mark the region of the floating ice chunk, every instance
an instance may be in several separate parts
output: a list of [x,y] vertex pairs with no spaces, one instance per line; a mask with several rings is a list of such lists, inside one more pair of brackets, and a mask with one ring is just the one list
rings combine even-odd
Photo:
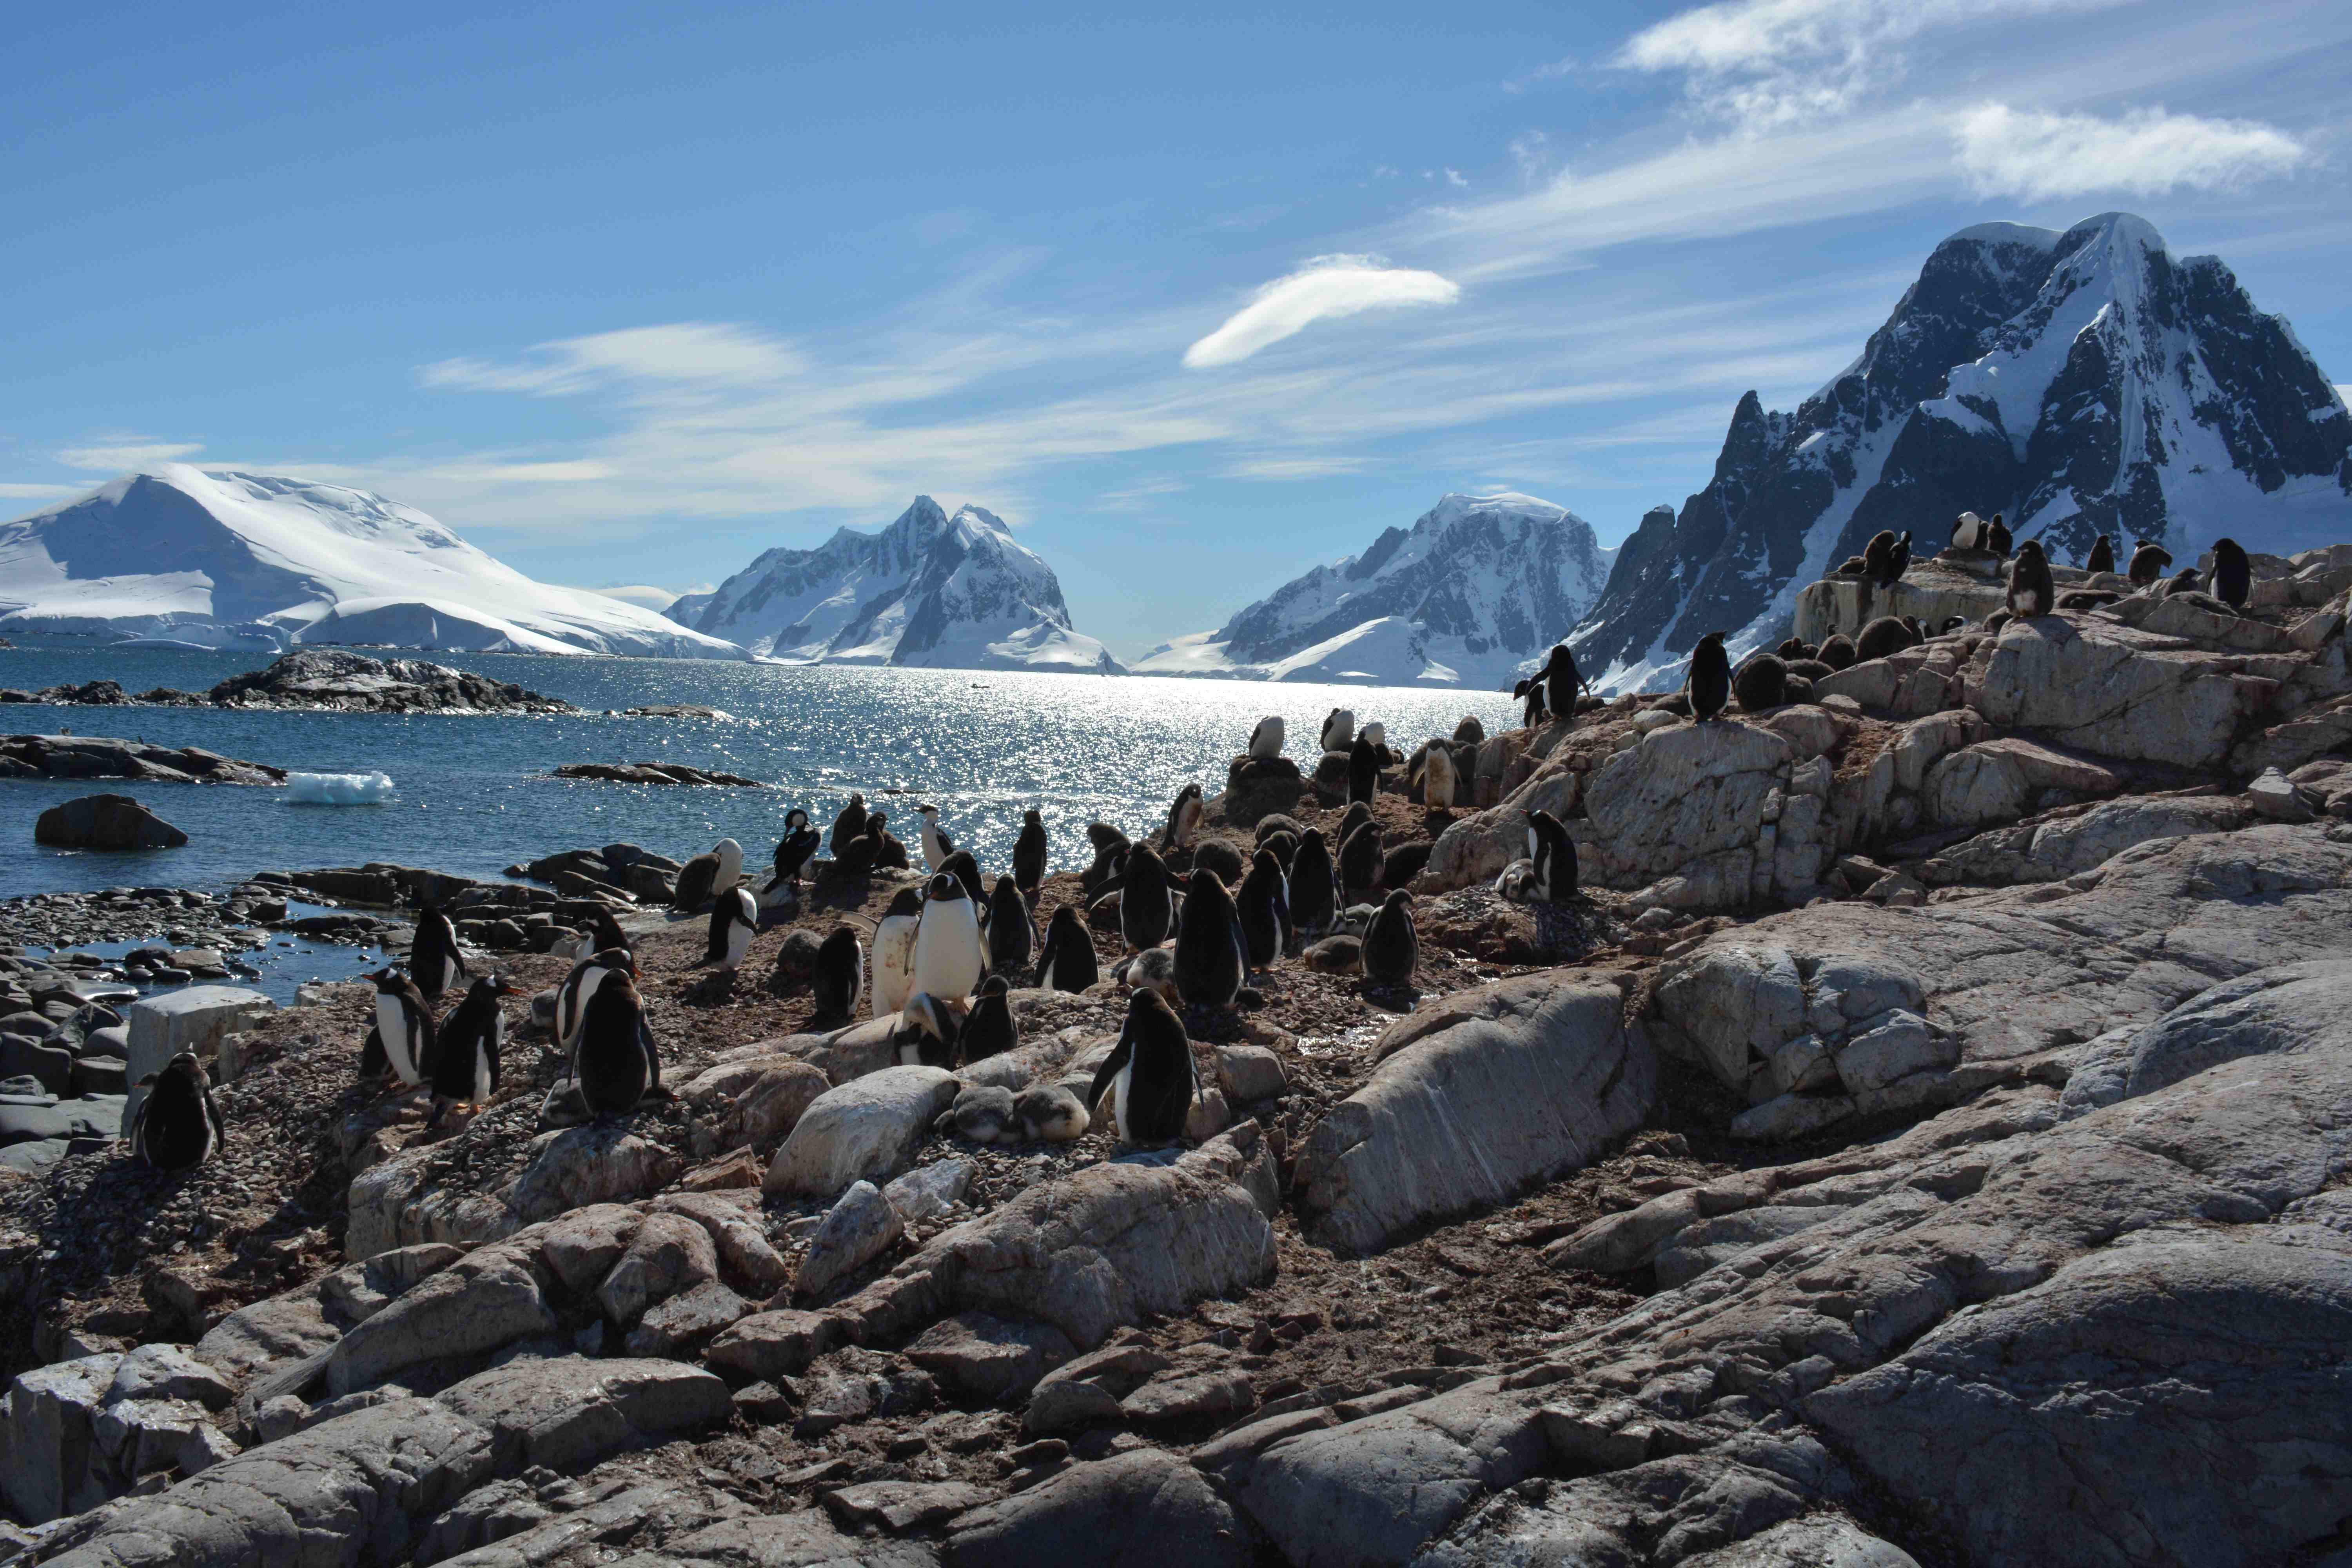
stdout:
[[394,781],[383,772],[334,773],[290,772],[286,780],[288,804],[338,805],[373,805],[389,803],[394,790]]

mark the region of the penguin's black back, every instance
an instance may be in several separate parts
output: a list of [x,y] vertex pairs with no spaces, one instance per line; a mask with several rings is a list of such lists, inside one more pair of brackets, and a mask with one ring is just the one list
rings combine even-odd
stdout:
[[1342,843],[1339,863],[1341,887],[1345,889],[1370,888],[1377,883],[1381,870],[1382,850],[1381,835],[1376,823],[1367,820],[1348,832]]
[[1579,874],[1578,852],[1574,841],[1559,819],[1548,811],[1539,809],[1530,816],[1529,827],[1538,896],[1549,901],[1563,901],[1576,891]]
[[1319,829],[1310,828],[1301,838],[1289,870],[1289,893],[1294,921],[1302,927],[1314,930],[1328,926],[1336,915],[1338,897],[1334,869],[1327,846]]
[[1260,970],[1267,969],[1280,955],[1286,941],[1286,899],[1279,860],[1270,849],[1262,846],[1255,853],[1235,900],[1249,966]]
[[642,1011],[635,989],[624,975],[616,975],[601,985],[588,1003],[574,1056],[576,1076],[583,1101],[593,1115],[603,1118],[625,1115],[634,1110],[653,1080],[652,1067],[641,1035]]
[[958,849],[948,854],[938,870],[954,875],[963,885],[966,894],[977,910],[986,902],[989,894],[983,885],[975,857],[969,850]]
[[1181,1139],[1195,1089],[1195,1068],[1188,1038],[1181,1020],[1156,992],[1139,991],[1134,994],[1150,1001],[1131,1005],[1128,1021],[1131,1070],[1127,1108],[1130,1125],[1121,1128],[1123,1137],[1135,1143],[1165,1143]]
[[1017,1026],[1010,1009],[1006,985],[1001,975],[989,978],[966,1019],[959,1038],[958,1052],[962,1063],[967,1064],[1015,1048],[1019,1042]]
[[1772,654],[1760,654],[1742,665],[1735,678],[1735,686],[1740,708],[1746,712],[1754,713],[1783,705],[1788,700],[1787,667],[1780,658]]
[[1910,630],[1895,616],[1882,616],[1873,620],[1864,627],[1854,645],[1855,662],[1864,662],[1885,658],[1911,645]]
[[1835,633],[1823,639],[1817,653],[1818,660],[1834,671],[1849,668],[1858,660],[1854,642],[1843,633]]
[[1166,940],[1173,919],[1171,879],[1163,860],[1146,844],[1134,846],[1127,856],[1124,885],[1121,893],[1121,927],[1127,941],[1139,950],[1156,946]]
[[[446,987],[449,964],[458,957],[454,924],[438,907],[428,906],[421,911],[415,926],[407,972],[420,993],[428,999],[437,999]],[[458,978],[466,977],[461,962],[457,964]]]
[[1694,650],[1686,687],[1694,718],[1702,721],[1711,721],[1727,705],[1731,695],[1729,658],[1723,646],[1723,633],[1704,637]]
[[990,897],[988,939],[991,968],[1001,973],[1024,968],[1029,963],[1035,944],[1026,900],[1013,877],[1002,875]]
[[1348,798],[1350,804],[1360,802],[1370,803],[1376,794],[1381,763],[1380,751],[1360,733],[1352,743],[1349,756]]
[[2216,541],[2213,549],[2214,563],[2210,585],[2213,595],[2233,608],[2243,609],[2251,592],[2251,563],[2246,552],[2232,540],[2223,537]]
[[2116,567],[2113,543],[2109,536],[2102,532],[2097,537],[2085,561],[2085,571],[2093,573],[2113,573]]
[[437,1056],[430,1084],[436,1097],[468,1103],[476,1099],[478,1060],[487,1057],[489,1084],[495,1089],[500,1075],[497,1034],[499,1007],[498,992],[488,981],[478,981],[437,1028]]
[[822,1016],[845,1016],[851,1010],[859,990],[863,960],[856,930],[845,925],[837,928],[820,944],[811,984],[818,1015]]
[[1099,982],[1099,967],[1092,941],[1074,906],[1066,904],[1056,909],[1048,926],[1040,969],[1041,975],[1049,972],[1054,990],[1068,993],[1081,992]]
[[865,837],[867,811],[861,796],[855,795],[836,816],[833,825],[830,842],[834,856],[839,858],[851,842]]
[[201,1068],[176,1058],[156,1076],[132,1123],[133,1152],[152,1168],[168,1172],[184,1171],[204,1162],[219,1143],[220,1122]]
[[1243,976],[1244,952],[1235,907],[1223,882],[1212,872],[1201,869],[1192,875],[1174,953],[1175,980],[1181,994],[1192,1005],[1221,1007],[1231,1005],[1239,990]]
[[1362,965],[1367,981],[1375,985],[1390,986],[1410,984],[1417,963],[1419,947],[1409,892],[1400,889],[1391,893],[1369,923],[1362,945]]
[[1040,885],[1045,871],[1048,849],[1047,835],[1038,812],[1031,811],[1025,814],[1024,825],[1016,839],[1012,859],[1013,877],[1017,887],[1025,893],[1033,893]]

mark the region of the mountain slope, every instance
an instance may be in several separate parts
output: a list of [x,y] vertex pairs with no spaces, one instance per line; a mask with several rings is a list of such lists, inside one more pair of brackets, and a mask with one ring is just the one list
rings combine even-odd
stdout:
[[2144,219],[2110,213],[2060,232],[2006,224],[1977,225],[1944,241],[1857,360],[1792,412],[1766,412],[1752,391],[1738,401],[1711,481],[1675,514],[1655,508],[1622,548],[1601,600],[1570,639],[1585,669],[1606,689],[1629,689],[1678,679],[1688,651],[1706,631],[1727,630],[1735,655],[1778,637],[1797,590],[1836,566],[1882,528],[1914,531],[1916,555],[1942,549],[1958,511],[2004,512],[2017,538],[2042,537],[2058,561],[2078,561],[2103,531],[2126,553],[2137,537],[2157,538],[2187,560],[2226,533],[2249,548],[2284,553],[2352,536],[2352,416],[2283,319],[2262,314],[2219,258],[2174,258]]
[[474,547],[424,512],[361,490],[281,477],[164,464],[0,528],[0,624],[32,630],[160,636],[211,644],[320,642],[386,644],[435,649],[745,658],[744,650],[692,631],[649,610],[593,593],[541,584]]
[[1314,568],[1235,616],[1223,627],[1165,644],[1136,665],[1137,673],[1375,684],[1492,687],[1508,684],[1518,666],[1539,655],[1591,605],[1605,582],[1614,552],[1600,547],[1590,525],[1562,507],[1528,496],[1506,493],[1483,497],[1448,494],[1409,529],[1391,527],[1363,554]]
[[707,635],[724,637],[776,660],[977,668],[1032,668],[1118,673],[1121,668],[1099,642],[1074,631],[1057,579],[1045,560],[1016,542],[1004,523],[982,508],[966,504],[950,518],[929,496],[919,496],[900,517],[877,534],[842,529],[816,550],[772,549],[720,584],[702,605],[695,625]]

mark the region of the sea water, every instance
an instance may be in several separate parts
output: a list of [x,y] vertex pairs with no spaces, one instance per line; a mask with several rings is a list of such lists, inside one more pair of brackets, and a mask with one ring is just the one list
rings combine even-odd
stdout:
[[[790,808],[804,808],[824,830],[854,788],[916,849],[919,804],[938,805],[943,827],[992,875],[1006,867],[1024,808],[1041,810],[1055,869],[1079,868],[1091,858],[1085,825],[1106,819],[1135,837],[1160,826],[1173,794],[1190,781],[1214,795],[1259,716],[1284,716],[1291,758],[1311,770],[1323,718],[1336,706],[1386,725],[1389,743],[1405,752],[1475,713],[1491,734],[1517,721],[1508,693],[1146,678],[515,655],[433,654],[423,656],[568,700],[590,711],[564,716],[387,715],[123,707],[0,706],[0,732],[70,731],[186,746],[306,773],[389,775],[390,799],[363,810],[301,806],[285,788],[82,781],[0,781],[0,894],[157,884],[216,891],[255,872],[389,861],[486,879],[556,850],[627,841],[680,860],[731,836],[755,867],[768,861]],[[26,689],[107,678],[132,693],[163,685],[199,692],[260,662],[259,655],[174,647],[113,647],[88,638],[26,638],[0,653],[0,686]],[[60,853],[33,844],[34,818],[56,802],[104,789],[131,794],[190,836],[184,848],[136,854]],[[547,778],[560,763],[669,761],[762,779],[761,789],[626,785]],[[687,702],[724,710],[726,720],[622,718],[607,710]]]

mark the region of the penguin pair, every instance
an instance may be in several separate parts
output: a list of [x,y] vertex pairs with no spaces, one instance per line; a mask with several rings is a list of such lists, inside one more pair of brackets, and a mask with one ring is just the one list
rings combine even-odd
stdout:
[[637,973],[634,953],[625,947],[604,950],[576,963],[558,989],[555,1032],[559,1046],[568,1054],[575,1047],[592,1000],[605,984],[619,977],[634,981]]
[[1138,1146],[1163,1145],[1181,1140],[1192,1106],[1199,1093],[1197,1068],[1183,1024],[1158,990],[1139,988],[1130,994],[1127,1016],[1116,1045],[1096,1074],[1085,1103],[1089,1111],[1100,1106],[1106,1093],[1110,1094],[1120,1143]]
[[741,880],[742,853],[740,845],[731,838],[723,838],[710,852],[694,857],[682,867],[675,881],[671,905],[677,911],[688,914],[698,912],[707,901],[736,886]]
[[1247,966],[1247,954],[1237,910],[1222,879],[1204,868],[1192,872],[1175,946],[1175,979],[1179,993],[1189,1006],[1214,1009],[1230,1008],[1240,992]]
[[408,962],[408,974],[421,994],[427,1000],[436,1000],[470,975],[459,954],[457,935],[450,918],[436,905],[427,902],[419,912]]
[[593,912],[587,925],[580,929],[575,938],[553,950],[555,956],[575,962],[597,952],[613,949],[629,950],[633,947],[610,909],[600,905]]
[[127,1132],[132,1154],[140,1163],[164,1173],[177,1173],[202,1164],[226,1142],[225,1123],[211,1095],[208,1077],[194,1053],[183,1051],[172,1058],[159,1072],[143,1076],[137,1086],[147,1090]]
[[506,1025],[501,1001],[517,991],[502,972],[474,980],[467,994],[436,1027],[436,1058],[432,1075],[434,1103],[426,1126],[435,1128],[453,1107],[477,1108],[487,1103],[499,1082]]
[[1099,967],[1093,943],[1075,906],[1065,904],[1056,909],[1048,925],[1035,979],[1038,988],[1075,994],[1085,991],[1100,981]]
[[1265,760],[1279,757],[1284,750],[1286,727],[1284,719],[1276,714],[1259,719],[1253,730],[1245,748],[1245,755],[1253,759]]

